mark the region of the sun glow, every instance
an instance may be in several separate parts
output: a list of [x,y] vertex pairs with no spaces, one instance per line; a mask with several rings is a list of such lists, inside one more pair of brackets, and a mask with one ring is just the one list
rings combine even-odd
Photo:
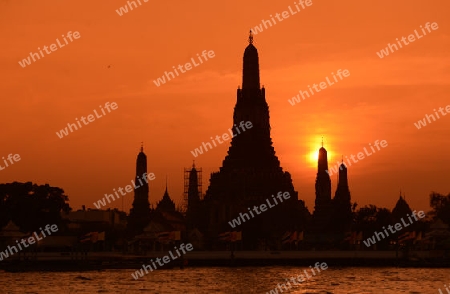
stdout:
[[[321,148],[320,144],[319,146],[315,146],[311,147],[310,151],[306,157],[308,164],[311,167],[317,168],[318,161],[319,155],[319,149]],[[327,149],[327,157],[328,163],[332,162],[333,160],[334,154],[330,150],[326,148],[324,149]]]
[[317,164],[319,154],[319,150],[318,150],[311,152],[309,155],[309,161],[314,164]]

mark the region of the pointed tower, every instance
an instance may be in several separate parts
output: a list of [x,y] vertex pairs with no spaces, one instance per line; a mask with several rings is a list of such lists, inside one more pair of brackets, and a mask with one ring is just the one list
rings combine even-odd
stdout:
[[329,223],[331,214],[331,181],[328,172],[327,150],[323,146],[323,140],[322,142],[322,146],[319,150],[318,163],[318,169],[316,177],[315,188],[315,193],[316,197],[315,202],[315,208],[313,216],[314,228],[315,231],[327,231]]
[[[245,169],[252,168],[271,169],[276,168],[281,169],[279,161],[275,154],[270,135],[269,108],[265,98],[265,87],[260,88],[259,63],[258,51],[253,44],[253,36],[250,30],[249,43],[244,52],[243,66],[242,89],[237,88],[237,101],[234,110],[232,131],[233,129],[233,136],[228,154],[223,162],[223,166],[222,170],[231,170],[236,168]],[[244,132],[239,125],[243,122],[251,121],[252,127]]]
[[164,211],[165,212],[175,212],[175,204],[168,194],[167,181],[167,177],[166,179],[166,187],[165,192],[163,196],[161,201],[157,204],[156,210]]
[[411,215],[412,210],[411,209],[408,203],[406,202],[405,197],[404,195],[403,198],[400,190],[400,195],[398,200],[395,206],[392,211],[392,215],[394,219],[396,222],[400,222],[400,221],[402,218],[407,219],[407,214]]
[[[253,36],[250,31],[249,44],[244,50],[243,65],[242,89],[237,88],[237,100],[234,108],[231,145],[219,171],[211,174],[210,183],[205,196],[205,201],[208,207],[205,213],[209,216],[208,229],[212,239],[223,231],[232,229],[228,222],[239,216],[239,213],[248,213],[248,207],[258,206],[270,199],[279,192],[287,192],[291,198],[246,222],[238,229],[242,230],[244,248],[253,249],[259,241],[272,238],[273,242],[278,242],[286,231],[296,226],[299,219],[297,209],[299,205],[298,194],[294,189],[289,172],[284,172],[275,153],[270,135],[269,108],[265,98],[265,89],[260,87],[259,64],[258,50],[253,44]],[[250,122],[252,126],[243,131],[241,126],[246,122]]]
[[351,227],[352,217],[351,198],[348,183],[347,167],[344,165],[343,160],[339,167],[339,171],[337,188],[333,200],[333,227],[339,232],[344,232],[350,230]]
[[189,173],[188,195],[188,210],[199,203],[200,201],[199,181],[198,176],[198,172],[195,166],[194,162],[192,168]]
[[201,183],[202,169],[195,166],[195,160],[191,169],[185,169],[185,200],[187,208],[186,213],[187,225],[188,231],[197,228],[204,227],[205,220],[201,220],[202,216],[200,211],[201,203]]
[[136,172],[135,183],[136,187],[134,191],[134,199],[130,213],[128,221],[128,227],[130,232],[137,234],[141,232],[145,226],[149,223],[150,219],[149,189],[147,177],[147,158],[143,150],[143,146],[142,144],[140,152],[137,157],[136,164]]

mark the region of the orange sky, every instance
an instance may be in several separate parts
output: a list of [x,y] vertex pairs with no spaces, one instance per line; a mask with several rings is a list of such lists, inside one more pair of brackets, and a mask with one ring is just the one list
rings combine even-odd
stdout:
[[[119,17],[115,10],[127,3],[122,0],[96,1],[0,0],[0,64],[2,113],[0,120],[2,127],[0,157],[18,153],[22,159],[0,172],[0,182],[28,181],[62,187],[69,196],[71,208],[90,207],[112,189],[127,186],[134,177],[136,157],[142,140],[148,159],[148,172],[154,172],[157,180],[150,182],[150,202],[154,204],[162,198],[166,174],[169,182],[169,193],[177,203],[181,202],[183,190],[183,167],[190,167],[194,158],[190,152],[212,136],[221,135],[231,127],[237,87],[242,81],[242,59],[250,28],[260,24],[261,20],[294,6],[294,1],[278,1],[268,4],[256,0],[216,2],[202,0],[186,1],[150,1]],[[312,213],[314,205],[314,186],[316,167],[309,159],[310,153],[319,148],[322,135],[331,156],[328,163],[333,164],[343,155],[356,154],[375,140],[386,140],[389,146],[349,167],[349,181],[352,200],[361,206],[369,203],[393,209],[401,188],[412,208],[428,210],[428,196],[431,190],[448,194],[450,158],[448,154],[450,117],[444,117],[419,130],[413,124],[433,110],[450,104],[449,89],[450,5],[448,1],[320,1],[313,1],[313,5],[256,35],[254,43],[259,52],[261,76],[269,106],[274,146],[283,168],[291,173],[296,189]],[[287,101],[309,85],[321,82],[338,69],[349,69],[351,76],[292,107]],[[214,50],[215,57],[159,87],[154,86],[153,80],[205,50]],[[428,22],[437,22],[440,28],[382,59],[375,54],[397,38],[410,35]],[[229,146],[229,141],[196,158],[196,165],[203,168],[203,192],[207,189],[210,172],[218,170]],[[108,101],[117,103],[119,108],[61,139],[55,133],[82,116],[90,114]],[[69,31],[78,31],[82,37],[23,68],[17,62],[44,45],[49,46]],[[127,212],[132,201],[132,194],[124,199]],[[333,197],[336,187],[336,177],[332,176]],[[108,206],[122,208],[120,201]]]

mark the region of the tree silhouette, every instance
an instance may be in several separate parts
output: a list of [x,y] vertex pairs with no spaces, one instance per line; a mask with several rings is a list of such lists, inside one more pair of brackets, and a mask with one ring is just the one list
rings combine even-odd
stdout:
[[[363,207],[356,211],[354,220],[355,226],[355,231],[362,231],[364,239],[368,238],[374,235],[375,232],[383,232],[383,226],[387,227],[389,225],[393,225],[393,218],[391,213],[389,209],[385,208],[379,208],[374,205],[369,205]],[[386,249],[392,236],[390,235],[384,239],[378,242],[377,245],[379,249]]]
[[32,184],[31,182],[24,183],[14,182],[15,183],[0,184],[0,227],[2,227],[11,220],[24,232],[36,231],[40,228],[48,224],[61,224],[61,211],[69,212],[71,209],[68,203],[68,198],[60,187],[52,187],[47,184],[43,185]]
[[432,213],[435,218],[436,219],[440,219],[446,223],[450,225],[450,193],[446,196],[435,192],[431,192],[430,197],[430,205],[432,209]]

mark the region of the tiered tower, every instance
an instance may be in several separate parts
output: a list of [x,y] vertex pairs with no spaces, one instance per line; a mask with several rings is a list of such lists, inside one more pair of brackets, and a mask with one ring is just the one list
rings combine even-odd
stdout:
[[334,228],[340,233],[341,233],[351,230],[352,214],[351,199],[348,182],[348,177],[347,168],[343,162],[339,165],[339,171],[337,188],[333,200],[333,220]]
[[137,157],[136,164],[136,171],[135,184],[140,187],[135,188],[134,193],[134,200],[130,212],[128,220],[128,231],[132,234],[137,234],[141,232],[145,226],[149,223],[150,219],[149,189],[149,186],[146,180],[147,174],[147,158],[143,150],[143,146],[141,146],[141,150]]
[[186,207],[186,213],[187,227],[189,231],[195,228],[199,228],[204,221],[204,216],[200,216],[201,212],[202,188],[202,168],[196,168],[195,161],[191,169],[185,169],[185,187],[184,191]]
[[196,168],[195,161],[190,169],[184,168],[184,204],[183,206],[184,210],[189,211],[189,209],[200,202],[202,193],[202,168]]
[[322,146],[319,150],[318,163],[318,169],[316,178],[315,189],[316,198],[315,201],[315,208],[313,216],[313,231],[318,232],[322,232],[327,231],[330,221],[332,209],[331,208],[331,182],[328,170],[327,150],[323,146],[323,141]]
[[[244,51],[243,64],[242,89],[237,88],[237,101],[234,109],[233,122],[233,137],[227,155],[224,160],[219,172],[211,174],[210,184],[205,196],[209,220],[208,233],[212,238],[221,232],[233,230],[227,222],[239,216],[239,213],[249,213],[248,208],[265,203],[279,192],[289,192],[291,198],[242,224],[237,230],[242,230],[244,247],[249,249],[256,248],[256,244],[281,241],[281,236],[285,231],[296,227],[299,218],[297,209],[303,202],[298,202],[298,194],[294,189],[289,172],[284,172],[275,153],[270,135],[269,108],[265,98],[265,89],[260,87],[259,64],[258,52],[253,43],[253,37],[250,31],[249,44]],[[237,133],[236,128],[242,122],[250,121],[253,127]]]

